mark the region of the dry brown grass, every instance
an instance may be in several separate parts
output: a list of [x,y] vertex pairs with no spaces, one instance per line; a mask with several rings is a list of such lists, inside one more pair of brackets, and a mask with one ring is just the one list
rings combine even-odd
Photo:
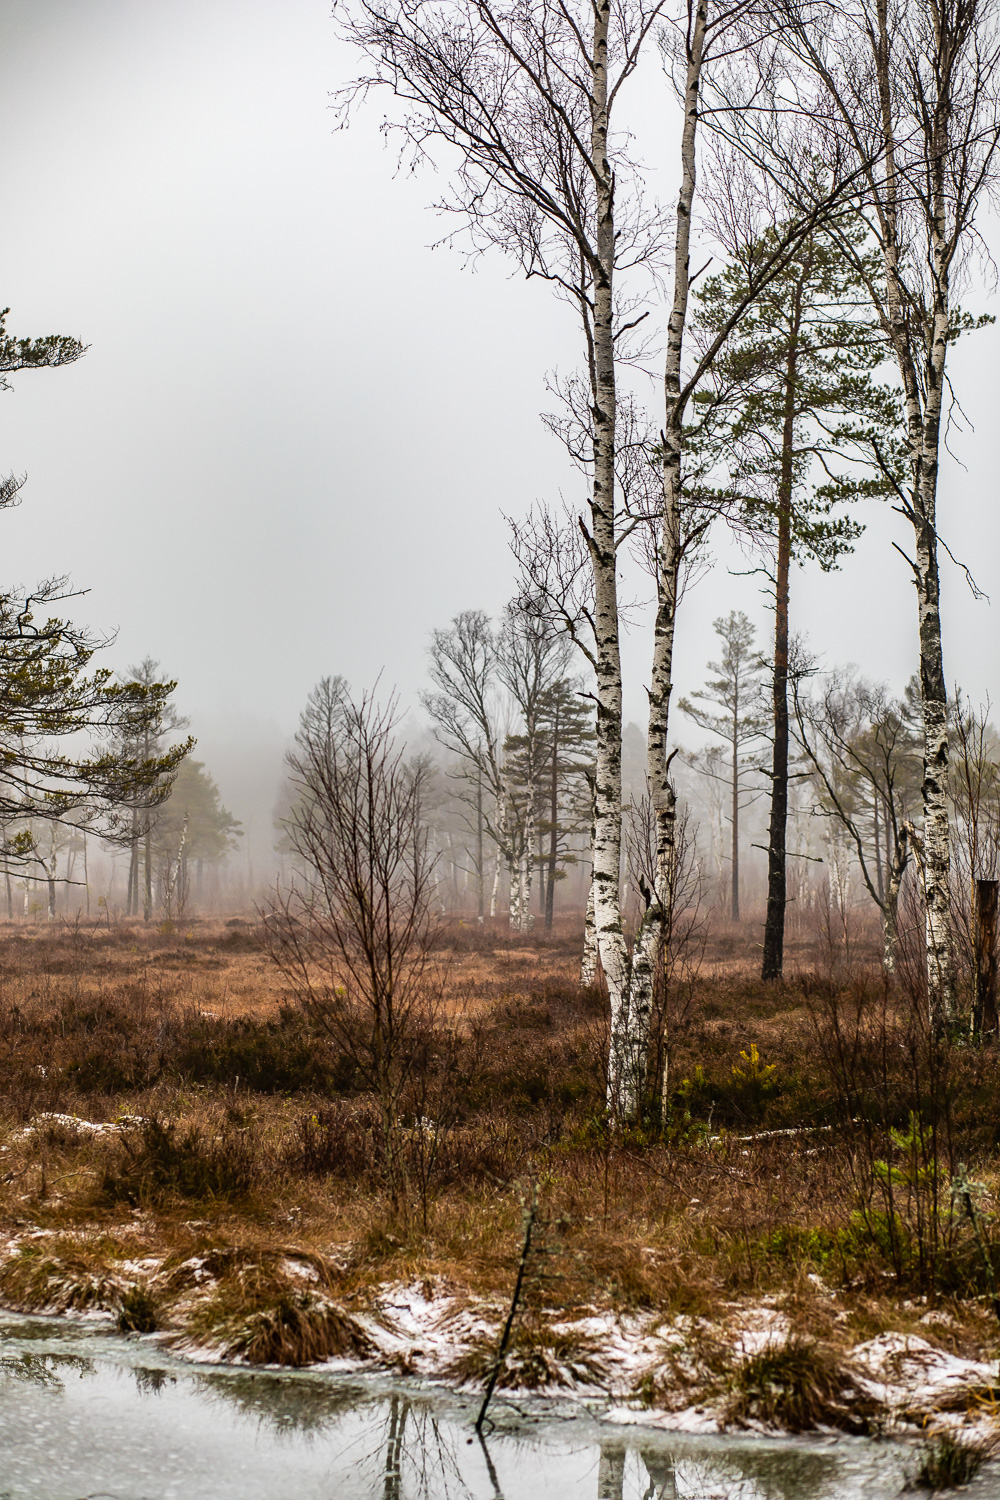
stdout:
[[[788,1138],[769,1131],[837,1126],[838,1094],[816,1038],[828,997],[872,982],[864,954],[834,975],[814,944],[810,969],[803,938],[787,984],[761,987],[747,938],[723,932],[708,954],[705,975],[671,1014],[672,1118],[668,1125],[612,1142],[601,1122],[603,1019],[600,997],[575,985],[579,933],[567,923],[547,942],[454,924],[440,949],[439,983],[462,1040],[448,1085],[457,1107],[436,1159],[427,1215],[389,1206],[372,1145],[371,1108],[325,1037],[312,1031],[256,945],[252,923],[191,922],[168,934],[133,923],[112,930],[0,928],[0,1227],[19,1247],[0,1268],[0,1300],[22,1307],[104,1307],[195,1334],[245,1358],[296,1362],[364,1349],[353,1315],[380,1283],[436,1278],[486,1297],[507,1295],[520,1235],[522,1189],[532,1172],[542,1183],[544,1270],[531,1306],[644,1310],[662,1319],[715,1317],[726,1303],[771,1297],[797,1331],[831,1350],[891,1327],[914,1330],[955,1352],[974,1354],[995,1342],[978,1284],[922,1285],[894,1273],[859,1221],[856,1147],[836,1128]],[[991,1138],[1000,1138],[995,1058],[960,1060],[952,1123],[978,1173],[991,1179]],[[544,1343],[544,1318],[522,1333],[524,1381],[569,1364],[572,1351]],[[133,1122],[98,1133],[44,1115],[55,1113],[111,1124],[125,1115]],[[935,1303],[948,1309],[951,1321],[928,1328],[919,1319]],[[756,1083],[739,1056],[753,1045],[761,1058]]]

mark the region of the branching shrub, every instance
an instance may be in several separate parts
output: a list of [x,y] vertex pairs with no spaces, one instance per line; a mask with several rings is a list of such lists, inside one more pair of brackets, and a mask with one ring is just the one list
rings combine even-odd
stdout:
[[134,1205],[153,1204],[169,1196],[196,1199],[240,1198],[246,1196],[260,1177],[250,1132],[227,1128],[211,1140],[195,1125],[181,1132],[175,1122],[165,1122],[155,1116],[120,1128],[115,1152],[105,1169],[101,1189],[102,1198],[113,1203],[124,1201]]

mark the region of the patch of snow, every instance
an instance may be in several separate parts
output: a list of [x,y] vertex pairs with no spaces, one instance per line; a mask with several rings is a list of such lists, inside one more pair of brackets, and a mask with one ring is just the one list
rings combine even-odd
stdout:
[[886,1333],[854,1348],[848,1357],[859,1372],[862,1383],[869,1393],[889,1410],[902,1414],[929,1411],[941,1402],[973,1388],[998,1384],[998,1366],[996,1361],[984,1362],[965,1359],[936,1348],[918,1336],[896,1333]]
[[22,1140],[27,1139],[46,1125],[62,1125],[84,1135],[99,1136],[115,1132],[127,1127],[146,1123],[141,1116],[121,1115],[113,1122],[95,1122],[72,1115],[55,1112],[42,1112],[31,1123],[16,1133],[16,1138]]
[[707,1404],[690,1406],[678,1411],[669,1411],[618,1406],[609,1407],[602,1415],[602,1420],[617,1425],[642,1425],[670,1431],[694,1434],[714,1434],[720,1431],[719,1417]]
[[279,1263],[278,1270],[292,1280],[309,1283],[315,1283],[319,1281],[319,1274],[315,1266],[308,1262],[285,1256]]

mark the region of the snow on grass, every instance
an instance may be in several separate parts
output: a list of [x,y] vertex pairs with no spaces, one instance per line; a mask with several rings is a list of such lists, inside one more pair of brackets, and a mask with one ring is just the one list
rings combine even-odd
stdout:
[[[775,1298],[763,1297],[753,1302],[720,1304],[715,1317],[612,1310],[591,1305],[568,1312],[553,1308],[531,1310],[525,1332],[555,1373],[552,1386],[533,1386],[533,1392],[582,1401],[614,1425],[642,1425],[695,1434],[722,1431],[726,1425],[727,1392],[742,1363],[784,1348],[795,1332]],[[365,1336],[371,1350],[324,1360],[313,1368],[335,1371],[385,1368],[429,1379],[479,1381],[478,1366],[489,1366],[508,1308],[503,1297],[479,1297],[439,1276],[382,1285],[350,1298],[343,1309]],[[914,1334],[888,1332],[839,1353],[839,1359],[889,1427],[921,1425],[931,1416],[949,1423],[989,1422],[1000,1413],[998,1362],[961,1358]],[[196,1334],[199,1310],[220,1284],[207,1254],[194,1254],[173,1265],[153,1255],[118,1253],[103,1266],[103,1274],[127,1285],[140,1281],[154,1290],[168,1322],[159,1337],[198,1363],[215,1363],[224,1358],[214,1341]],[[275,1263],[278,1279],[305,1290],[320,1277],[308,1258],[287,1250]],[[0,1271],[22,1245],[50,1239],[52,1231],[34,1229],[0,1241]],[[949,1314],[922,1319],[931,1338],[934,1322],[947,1326]],[[106,1319],[108,1311],[93,1309],[86,1316]],[[581,1353],[576,1364],[564,1351]]]
[[44,1112],[34,1117],[29,1124],[14,1134],[13,1138],[22,1141],[28,1139],[41,1129],[54,1126],[61,1126],[86,1136],[99,1136],[118,1132],[124,1128],[144,1124],[142,1116],[120,1115],[112,1122],[95,1122],[73,1115],[55,1112]]
[[963,1400],[973,1392],[996,1388],[1000,1374],[996,1361],[983,1362],[961,1358],[933,1346],[919,1336],[888,1332],[855,1347],[848,1356],[863,1386],[882,1406],[902,1419]]

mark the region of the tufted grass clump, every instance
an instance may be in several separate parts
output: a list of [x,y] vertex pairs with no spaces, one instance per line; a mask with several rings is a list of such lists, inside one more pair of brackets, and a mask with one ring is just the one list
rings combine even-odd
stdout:
[[726,1420],[741,1426],[753,1423],[794,1432],[810,1431],[820,1427],[833,1427],[856,1433],[870,1432],[875,1406],[828,1349],[813,1341],[794,1336],[783,1343],[770,1345],[740,1361],[730,1374]]
[[273,1300],[249,1313],[243,1321],[230,1326],[222,1345],[224,1356],[254,1365],[277,1365],[299,1367],[338,1357],[361,1357],[371,1352],[371,1343],[356,1321],[322,1295],[309,1290],[290,1286],[276,1289]]
[[158,1327],[157,1303],[148,1286],[140,1283],[129,1287],[122,1293],[118,1310],[117,1325],[120,1332],[127,1333],[148,1334],[156,1331]]
[[[497,1382],[498,1388],[529,1391],[601,1384],[605,1374],[597,1342],[581,1331],[563,1325],[555,1326],[541,1318],[529,1315],[516,1325],[502,1363]],[[474,1341],[450,1368],[449,1375],[463,1382],[486,1384],[496,1363],[497,1343],[493,1338],[484,1337]]]
[[122,1294],[122,1281],[101,1264],[72,1249],[60,1255],[58,1246],[43,1247],[35,1241],[20,1246],[0,1267],[0,1294],[5,1305],[27,1311],[76,1312],[92,1310],[113,1311],[119,1306]]
[[[361,1357],[372,1353],[372,1343],[359,1324],[331,1298],[335,1273],[320,1256],[290,1257],[279,1252],[254,1253],[233,1248],[199,1256],[202,1268],[213,1278],[212,1291],[193,1309],[190,1328],[218,1347],[225,1357],[255,1365],[270,1364],[298,1367],[337,1357]],[[183,1270],[180,1266],[173,1274],[174,1282]]]
[[945,1428],[929,1434],[921,1451],[920,1462],[910,1487],[938,1492],[961,1488],[974,1480],[987,1460],[994,1454],[996,1444],[987,1439],[967,1437]]

